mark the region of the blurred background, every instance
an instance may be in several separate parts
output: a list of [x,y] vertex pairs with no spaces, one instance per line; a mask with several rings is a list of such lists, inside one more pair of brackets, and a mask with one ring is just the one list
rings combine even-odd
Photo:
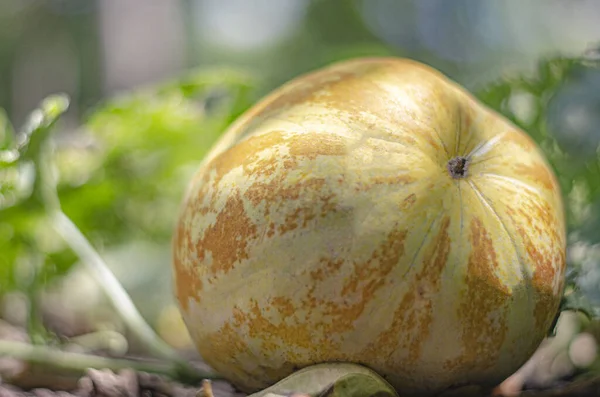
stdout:
[[468,87],[474,88],[505,73],[531,67],[540,57],[559,53],[563,55],[581,53],[589,44],[600,40],[600,3],[592,0],[533,0],[525,3],[515,0],[498,2],[425,0],[416,1],[376,0],[305,0],[283,1],[261,0],[200,0],[194,1],[124,0],[3,0],[0,5],[0,106],[8,110],[12,120],[19,125],[26,115],[45,95],[58,91],[67,92],[73,99],[71,114],[74,123],[99,101],[123,91],[178,75],[184,71],[198,66],[221,65],[243,67],[259,75],[261,82],[259,92],[264,93],[294,76],[342,58],[364,55],[394,55],[411,57],[433,65]]
[[[600,2],[592,0],[511,0],[482,2],[475,0],[292,0],[0,0],[0,108],[5,109],[0,134],[0,152],[8,147],[9,136],[26,124],[30,113],[47,95],[63,91],[71,98],[70,108],[57,127],[56,163],[60,173],[59,192],[63,208],[107,261],[150,323],[176,348],[191,348],[171,298],[169,238],[183,190],[198,162],[231,121],[264,94],[293,77],[338,60],[359,56],[393,55],[418,59],[444,72],[525,129],[545,151],[561,180],[569,217],[569,278],[577,301],[598,315],[600,299],[600,73],[596,67],[577,60],[585,52],[595,62],[599,54],[587,51],[600,42]],[[95,349],[117,352],[135,351],[135,344],[87,271],[48,224],[41,209],[32,203],[24,170],[7,160],[0,170],[0,312],[8,325],[28,329],[28,337],[57,340],[102,330],[109,332]],[[567,335],[554,344],[543,368],[529,371],[515,386],[546,386],[600,366],[596,357],[597,331],[578,316],[568,315],[563,326]],[[579,351],[592,352],[589,358],[570,351],[576,339]]]

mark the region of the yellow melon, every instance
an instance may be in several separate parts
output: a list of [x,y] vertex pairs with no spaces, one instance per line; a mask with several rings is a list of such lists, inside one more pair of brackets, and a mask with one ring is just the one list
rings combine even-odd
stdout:
[[561,194],[555,176],[535,143],[525,134],[440,73],[415,61],[390,58],[369,58],[341,62],[293,80],[260,101],[233,124],[201,164],[186,193],[173,242],[174,279],[177,298],[189,333],[206,362],[244,391],[252,392],[269,386],[299,368],[321,362],[359,362],[379,373],[400,391],[428,394],[466,383],[495,385],[524,363],[544,337],[555,316],[563,288],[565,265],[565,224]]

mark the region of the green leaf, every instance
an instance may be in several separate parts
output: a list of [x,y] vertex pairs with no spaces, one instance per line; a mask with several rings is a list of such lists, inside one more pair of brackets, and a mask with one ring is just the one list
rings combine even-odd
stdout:
[[[0,108],[0,152],[6,150],[13,148],[15,134],[11,123],[4,109]],[[0,155],[0,161],[2,161],[2,157]]]
[[575,286],[576,287],[568,287],[565,292],[561,301],[559,313],[563,311],[570,310],[580,312],[586,316],[591,319],[595,318],[599,318],[597,308],[594,306],[585,293]]
[[3,173],[2,170],[15,164],[19,157],[19,153],[15,146],[15,134],[11,123],[4,109],[0,108],[0,196],[3,194],[2,191],[4,185],[6,185],[6,177]]
[[318,395],[321,397],[362,397],[371,396],[376,397],[397,397],[398,395],[392,387],[388,383],[383,383],[381,378],[376,378],[370,375],[359,373],[354,373],[343,376],[337,380],[324,391]]
[[59,149],[57,163],[61,176],[59,193],[64,210],[86,235],[93,235],[98,244],[110,245],[128,239],[140,238],[166,242],[170,237],[174,221],[185,186],[201,160],[231,121],[252,103],[250,92],[254,81],[243,72],[223,69],[193,71],[182,77],[142,91],[135,91],[99,106],[84,124],[92,144],[89,149],[65,147]]
[[[0,153],[11,153],[10,164],[6,161],[4,167],[0,167],[0,245],[0,294],[17,286],[19,281],[15,277],[19,266],[26,266],[34,258],[43,257],[46,253],[60,257],[59,253],[47,249],[42,241],[48,242],[57,239],[57,235],[43,226],[45,218],[40,195],[35,193],[42,188],[37,177],[41,171],[38,159],[54,125],[68,107],[68,98],[64,95],[53,95],[43,100],[38,108],[31,113],[26,124],[9,145],[16,147]],[[44,276],[52,272],[56,265],[49,256],[50,267],[41,269]]]
[[391,385],[375,372],[361,365],[346,363],[327,363],[313,365],[297,371],[273,385],[259,392],[253,394],[248,397],[264,397],[287,396],[293,393],[299,393],[322,397],[367,397],[371,396],[384,397],[399,397]]
[[[59,178],[57,188],[61,206],[66,213],[95,245],[108,248],[141,239],[159,244],[168,244],[174,219],[186,184],[197,165],[229,123],[252,103],[253,78],[242,71],[222,69],[197,70],[178,78],[141,90],[136,90],[98,105],[88,116],[80,131],[67,140],[53,141],[52,159]],[[54,95],[45,100],[31,114],[26,124],[13,140],[10,164],[3,168],[0,154],[0,230],[10,230],[10,240],[0,235],[0,294],[15,287],[13,273],[18,264],[33,254],[45,257],[45,265],[36,273],[45,283],[68,271],[76,259],[61,240],[47,227],[38,192],[33,191],[36,158],[55,124],[68,107],[68,98],[63,95]]]
[[29,117],[25,125],[18,135],[18,146],[22,156],[27,159],[34,159],[38,154],[42,144],[47,138],[53,126],[68,108],[69,104],[69,99],[67,95],[63,94],[56,94],[45,98],[41,103],[39,108],[30,113]]

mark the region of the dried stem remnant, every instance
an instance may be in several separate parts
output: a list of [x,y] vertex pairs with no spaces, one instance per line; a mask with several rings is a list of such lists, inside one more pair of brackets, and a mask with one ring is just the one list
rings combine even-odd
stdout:
[[466,177],[468,168],[469,162],[468,158],[462,156],[458,156],[448,161],[447,168],[450,174],[454,179],[458,179]]

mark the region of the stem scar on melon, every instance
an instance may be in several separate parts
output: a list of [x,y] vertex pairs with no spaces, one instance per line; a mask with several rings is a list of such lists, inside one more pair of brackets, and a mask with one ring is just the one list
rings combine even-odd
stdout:
[[469,158],[461,156],[457,156],[448,161],[447,166],[448,171],[452,177],[455,179],[466,178],[469,164]]

